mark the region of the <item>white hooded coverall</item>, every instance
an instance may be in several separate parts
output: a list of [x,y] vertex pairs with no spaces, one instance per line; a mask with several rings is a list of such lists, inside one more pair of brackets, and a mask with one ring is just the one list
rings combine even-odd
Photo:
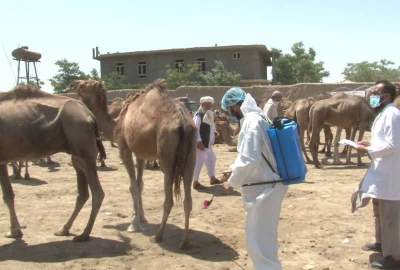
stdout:
[[232,173],[228,181],[230,185],[236,188],[242,188],[242,197],[246,213],[246,234],[247,250],[256,270],[282,270],[281,264],[278,258],[278,250],[277,231],[282,201],[287,191],[287,186],[280,183],[259,185],[243,187],[241,185],[252,183],[279,180],[279,176],[272,171],[262,157],[262,152],[277,172],[276,163],[272,150],[270,142],[266,134],[266,130],[268,124],[261,115],[263,113],[261,109],[257,107],[256,102],[250,94],[247,94],[245,99],[241,107],[244,117],[244,119],[239,136],[238,147],[238,155],[234,163],[231,167]]

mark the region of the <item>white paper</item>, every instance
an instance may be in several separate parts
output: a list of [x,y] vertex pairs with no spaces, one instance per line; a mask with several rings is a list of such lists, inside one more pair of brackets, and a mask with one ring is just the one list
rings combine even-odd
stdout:
[[359,145],[355,142],[350,140],[344,139],[343,139],[338,142],[340,143],[338,144],[347,145],[351,147],[355,148]]

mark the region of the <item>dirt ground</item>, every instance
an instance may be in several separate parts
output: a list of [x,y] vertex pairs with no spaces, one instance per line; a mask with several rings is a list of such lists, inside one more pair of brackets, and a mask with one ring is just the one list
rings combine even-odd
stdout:
[[[143,233],[128,233],[126,230],[132,214],[132,203],[128,187],[129,183],[127,175],[119,160],[117,148],[109,148],[109,142],[104,142],[109,156],[107,163],[112,169],[99,171],[100,177],[106,196],[94,227],[91,240],[85,243],[76,243],[71,241],[72,237],[58,237],[53,234],[66,220],[74,206],[76,194],[76,182],[73,168],[69,164],[69,157],[64,154],[58,154],[53,157],[61,166],[50,171],[47,167],[31,166],[32,181],[14,180],[13,185],[16,195],[16,209],[21,223],[25,226],[23,239],[14,241],[0,236],[0,269],[122,269],[202,269],[253,269],[245,249],[244,226],[244,213],[239,192],[226,194],[220,186],[209,187],[205,192],[193,191],[193,211],[191,217],[191,249],[181,252],[178,247],[183,231],[183,208],[180,202],[175,204],[170,216],[163,243],[159,244],[152,242],[152,237],[161,218],[163,201],[162,178],[160,171],[145,171],[144,206],[149,223]],[[285,270],[336,269],[356,270],[368,269],[368,259],[371,254],[361,250],[362,244],[373,240],[373,222],[371,205],[354,214],[350,213],[350,196],[357,186],[360,179],[366,171],[366,167],[343,166],[326,166],[321,170],[310,167],[306,184],[291,186],[284,201],[279,230],[280,256]],[[218,144],[215,148],[218,157],[217,166],[218,176],[227,169],[237,155],[227,151],[228,147]],[[80,233],[87,221],[90,208],[89,200],[71,229],[73,233]],[[4,204],[0,208],[0,233],[5,234],[9,225],[8,212]],[[203,200],[211,198],[211,194],[217,195],[209,209],[202,209]],[[204,170],[201,178],[204,184],[209,184]]]

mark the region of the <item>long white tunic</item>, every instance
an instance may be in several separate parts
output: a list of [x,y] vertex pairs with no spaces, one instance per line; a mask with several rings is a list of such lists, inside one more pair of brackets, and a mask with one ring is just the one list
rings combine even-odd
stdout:
[[[203,150],[196,148],[196,163],[193,176],[193,181],[199,181],[201,170],[204,164],[206,165],[207,173],[210,178],[215,176],[216,172],[215,173],[216,161],[216,156],[213,150],[213,146],[215,142],[215,133],[216,131],[215,126],[212,122],[210,125],[210,138],[209,145]],[[202,120],[199,115],[195,115],[193,119],[195,123],[197,130],[197,143],[201,142],[201,139],[199,131]]]
[[263,110],[265,114],[270,121],[273,121],[277,116],[278,118],[278,103],[274,103],[274,101],[270,98],[266,103],[264,106]]
[[396,108],[393,104],[389,104],[384,109],[376,118],[372,127],[371,134],[371,144],[368,148],[368,152],[372,160],[371,166],[366,175],[361,187],[361,191],[365,195],[369,197],[385,200],[400,200],[400,110]]
[[[246,213],[246,232],[247,250],[256,270],[282,270],[281,264],[278,258],[278,252],[277,231],[282,201],[287,191],[287,187],[279,183],[277,184],[269,184],[245,187],[242,188],[242,197]],[[238,147],[238,155],[233,165],[231,166],[232,174],[228,181],[230,185],[237,188],[241,188],[243,184],[277,180],[280,177],[270,169],[260,153],[262,153],[266,156],[276,171],[276,162],[272,152],[271,144],[266,134],[266,129],[268,125],[261,115],[263,110],[258,108],[255,101],[248,93],[241,107],[244,118],[239,136]]]

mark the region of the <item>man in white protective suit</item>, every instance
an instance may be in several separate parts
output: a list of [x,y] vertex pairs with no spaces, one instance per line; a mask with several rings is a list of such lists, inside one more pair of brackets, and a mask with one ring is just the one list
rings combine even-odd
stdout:
[[205,96],[200,99],[200,108],[195,114],[193,119],[195,123],[197,130],[197,140],[196,159],[196,163],[193,176],[193,189],[200,190],[205,188],[199,181],[201,169],[205,163],[211,186],[212,185],[220,184],[222,183],[215,177],[216,169],[216,156],[213,150],[213,146],[215,142],[215,135],[216,131],[214,117],[214,112],[211,110],[214,103],[214,98],[210,96]]
[[246,94],[240,87],[235,87],[228,90],[223,97],[221,104],[222,109],[229,112],[236,117],[241,120],[242,124],[238,142],[238,155],[234,163],[231,167],[232,173],[228,181],[224,183],[225,188],[241,188],[242,197],[246,213],[246,234],[247,250],[256,270],[281,270],[282,266],[278,258],[278,248],[277,233],[282,201],[287,191],[287,187],[281,183],[265,183],[279,180],[279,176],[268,166],[266,158],[275,172],[277,171],[276,164],[269,139],[265,131],[269,125],[262,110],[257,105],[255,100],[250,94]]

